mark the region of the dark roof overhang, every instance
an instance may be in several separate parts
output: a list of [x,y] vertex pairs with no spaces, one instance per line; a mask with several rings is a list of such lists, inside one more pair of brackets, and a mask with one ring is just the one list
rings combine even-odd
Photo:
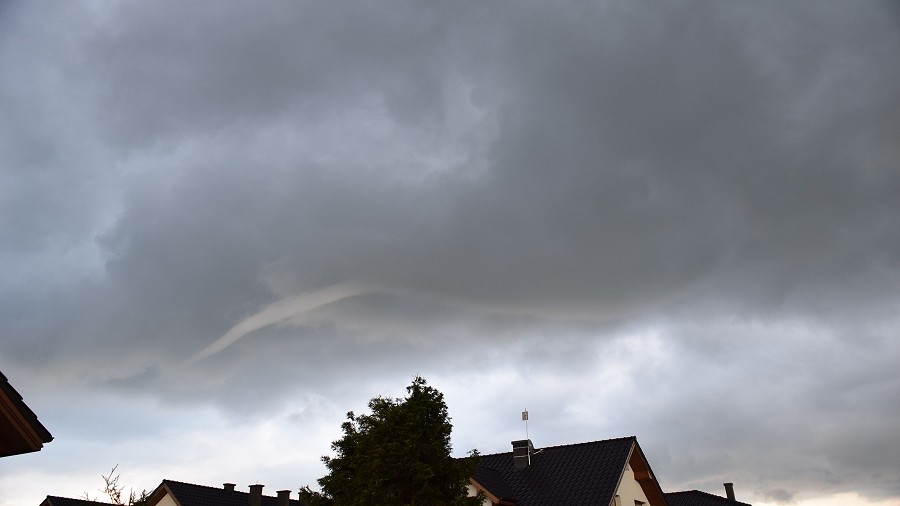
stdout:
[[50,433],[38,420],[36,415],[24,402],[21,395],[10,385],[6,377],[0,372],[0,457],[39,451],[45,443],[52,441],[53,437]]

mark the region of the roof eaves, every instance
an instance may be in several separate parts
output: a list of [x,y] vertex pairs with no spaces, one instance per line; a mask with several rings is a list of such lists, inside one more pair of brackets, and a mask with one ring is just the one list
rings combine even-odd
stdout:
[[168,486],[168,480],[164,480],[160,484],[150,495],[147,506],[155,506],[168,494],[178,506],[182,506],[181,503]]
[[0,413],[6,421],[7,426],[21,438],[21,444],[13,446],[14,450],[6,456],[38,451],[47,443],[53,440],[53,435],[41,424],[36,415],[25,403],[22,396],[9,382],[5,376],[0,372]]
[[[656,479],[651,467],[635,437],[634,439],[634,445],[628,461],[634,471],[636,479],[650,502],[651,506],[667,506],[665,495]],[[635,469],[635,463],[638,467],[644,469]]]
[[514,506],[518,504],[515,499],[510,497],[498,496],[493,493],[475,479],[476,478],[471,477],[469,479],[471,484],[479,491],[485,494],[486,497],[490,500],[492,504],[497,504],[501,506]]

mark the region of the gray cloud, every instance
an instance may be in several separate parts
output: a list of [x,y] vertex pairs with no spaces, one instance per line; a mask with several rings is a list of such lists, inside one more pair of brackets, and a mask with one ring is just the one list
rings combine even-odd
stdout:
[[[6,4],[0,12],[0,66],[14,70],[0,77],[0,238],[8,274],[0,283],[4,371],[43,379],[48,388],[107,390],[167,404],[206,402],[242,417],[248,404],[270,410],[288,395],[345,391],[348,382],[376,382],[420,372],[461,376],[502,363],[521,363],[549,383],[534,402],[573,415],[602,409],[587,396],[561,396],[567,384],[607,381],[591,371],[605,367],[657,357],[642,376],[601,399],[625,404],[632,387],[654,394],[603,423],[607,430],[636,432],[658,453],[673,483],[713,485],[723,467],[747,478],[759,495],[785,501],[823,488],[897,498],[896,478],[879,470],[898,466],[879,441],[896,439],[898,385],[889,365],[896,361],[900,203],[900,111],[897,12],[890,4],[681,4],[454,4],[275,3],[259,6],[166,3],[70,6],[49,16],[33,4]],[[369,288],[267,319],[268,311],[334,285]],[[636,329],[651,329],[663,350],[621,351]],[[553,429],[597,439],[577,417]],[[772,462],[797,471],[773,476]],[[515,411],[512,399],[490,399]]]

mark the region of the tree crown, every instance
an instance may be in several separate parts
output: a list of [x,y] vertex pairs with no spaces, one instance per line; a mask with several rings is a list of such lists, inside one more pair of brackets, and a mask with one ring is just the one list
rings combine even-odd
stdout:
[[419,505],[424,506],[478,504],[477,498],[466,498],[468,480],[477,465],[477,452],[473,451],[467,459],[454,459],[450,454],[452,448],[450,440],[452,427],[443,394],[427,384],[424,378],[416,376],[407,388],[407,397],[401,398],[375,397],[368,402],[369,414],[356,415],[351,411],[342,425],[343,437],[332,443],[333,457],[321,457],[329,472],[318,481],[322,492],[313,492],[308,487],[304,489],[305,500],[310,504],[359,505]]

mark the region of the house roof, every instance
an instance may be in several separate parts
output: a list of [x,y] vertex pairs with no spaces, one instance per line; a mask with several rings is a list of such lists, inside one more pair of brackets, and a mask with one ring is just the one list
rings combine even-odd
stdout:
[[499,499],[520,506],[559,505],[564,504],[591,504],[608,505],[612,501],[626,465],[631,463],[638,479],[651,501],[662,504],[662,493],[655,481],[635,437],[622,438],[550,447],[535,450],[528,468],[515,470],[512,452],[483,455],[472,479],[484,490]]
[[49,443],[53,438],[49,431],[39,422],[36,415],[24,402],[22,397],[12,386],[4,375],[0,372],[0,457],[8,456],[37,451],[41,449],[44,443]]
[[[154,506],[167,494],[171,495],[180,506],[249,506],[249,493],[236,490],[230,491],[223,488],[212,487],[169,480],[164,480],[151,495],[149,505]],[[270,496],[262,495],[261,506],[277,506],[277,498]],[[302,502],[296,499],[291,499],[289,505],[294,506],[305,506]]]
[[61,497],[48,495],[40,506],[110,506],[110,503],[106,503],[74,498]]
[[723,497],[697,490],[665,493],[666,500],[669,506],[752,506],[748,504],[738,501],[733,501]]

